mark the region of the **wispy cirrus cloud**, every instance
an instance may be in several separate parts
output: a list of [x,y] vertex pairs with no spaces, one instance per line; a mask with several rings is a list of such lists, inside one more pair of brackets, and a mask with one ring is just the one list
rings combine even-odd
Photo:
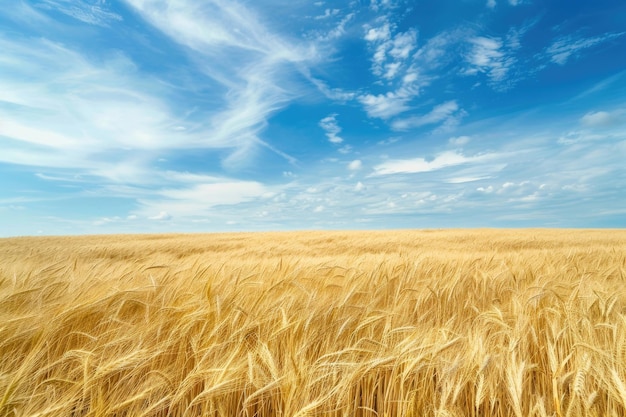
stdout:
[[[354,19],[355,15],[354,13],[348,13],[339,20],[331,29],[326,31],[318,30],[314,31],[314,37],[316,41],[321,42],[330,42],[337,39],[342,37],[346,32],[346,26]],[[335,14],[330,15],[335,17]]]
[[467,156],[455,151],[447,151],[437,155],[434,159],[430,160],[421,157],[409,159],[392,159],[375,166],[373,175],[376,176],[398,174],[405,174],[422,173],[434,171],[454,166],[473,163],[483,162],[494,158],[495,154],[486,154],[471,156]]
[[[15,164],[77,170],[89,175],[114,172],[120,163],[138,166],[128,172],[141,172],[159,152],[190,149],[231,150],[222,160],[223,166],[238,167],[262,146],[294,163],[292,158],[258,137],[269,117],[297,94],[285,84],[290,65],[312,59],[311,50],[293,46],[262,26],[251,12],[232,2],[192,3],[171,3],[164,1],[129,1],[143,16],[176,41],[189,48],[191,58],[207,76],[193,87],[229,93],[215,97],[216,106],[201,110],[184,103],[172,101],[171,97],[187,87],[162,82],[156,75],[142,73],[130,56],[114,51],[105,51],[96,58],[72,46],[50,40],[0,36],[0,48],[3,52],[0,68],[3,87],[0,91],[0,133],[4,138],[3,151],[0,161]],[[103,18],[105,3],[73,3],[72,10],[60,10],[69,2],[49,0],[38,11],[28,8],[19,12],[47,19],[43,13],[54,6],[62,12],[68,12],[83,7]],[[138,149],[151,151],[140,156],[132,151]],[[228,61],[236,71],[228,70],[223,61]]]
[[504,91],[513,87],[520,78],[518,69],[519,61],[517,55],[522,47],[522,41],[525,34],[538,22],[534,20],[517,27],[511,27],[503,36],[486,36],[482,34],[475,28],[463,25],[449,30],[443,31],[427,40],[417,50],[412,59],[412,68],[417,69],[422,77],[434,79],[450,79],[462,74],[466,76],[485,76],[490,87],[497,91]]
[[357,95],[355,92],[345,91],[339,88],[331,88],[323,81],[316,78],[311,75],[309,71],[303,71],[305,76],[324,96],[333,101],[343,103],[354,99]]
[[394,130],[407,130],[427,125],[438,124],[442,125],[444,127],[452,127],[459,123],[460,120],[466,113],[458,104],[456,100],[451,100],[436,106],[428,113],[420,116],[414,116],[402,119],[394,120],[391,125]]
[[148,197],[138,199],[139,208],[133,211],[133,215],[154,220],[165,220],[181,218],[208,217],[216,206],[232,206],[260,199],[266,199],[272,197],[275,193],[272,189],[257,181],[245,181],[228,178],[197,175],[186,176],[182,173],[176,173],[182,182],[171,182],[168,188],[158,189]]
[[238,145],[238,152],[232,154],[226,161],[230,165],[236,166],[247,158],[249,150],[253,150],[257,144],[268,145],[259,138],[259,132],[265,127],[268,117],[283,106],[295,96],[293,90],[288,88],[286,80],[295,67],[317,59],[317,53],[312,45],[294,44],[269,30],[251,10],[236,2],[220,0],[215,0],[201,3],[185,0],[173,3],[166,0],[126,0],[141,16],[176,42],[193,51],[202,71],[229,91],[224,109],[215,113],[211,118],[214,130],[219,137],[228,137]]
[[107,9],[107,0],[42,0],[35,3],[36,7],[44,9],[53,10],[60,12],[85,23],[101,26],[107,26],[114,21],[121,21],[122,17],[118,14],[112,12]]
[[[252,51],[279,61],[283,60],[296,62],[305,59],[305,51],[281,38],[266,28],[252,11],[237,2],[220,0],[213,0],[200,3],[187,0],[173,2],[166,0],[124,0],[131,6],[146,20],[177,42],[203,54],[212,55],[223,53],[229,47],[233,59],[242,59],[241,52]],[[254,61],[257,57],[248,57]]]
[[505,36],[498,37],[488,36],[471,36],[468,41],[470,49],[465,55],[465,59],[469,66],[465,71],[466,75],[486,74],[489,84],[494,90],[502,92],[510,89],[523,77],[518,70],[519,62],[517,55],[522,48],[522,41],[525,34],[538,23],[538,19],[534,19],[518,27],[513,27],[509,29]]
[[61,44],[46,40],[10,39],[0,37],[0,45],[5,57],[0,63],[4,88],[0,90],[0,134],[3,138],[3,151],[0,156],[0,161],[13,164],[73,170],[86,175],[101,176],[110,180],[123,179],[128,182],[143,181],[151,176],[145,170],[160,153],[182,151],[190,149],[231,150],[230,156],[239,157],[252,146],[263,146],[283,156],[290,162],[294,159],[258,139],[256,135],[264,125],[266,116],[274,110],[266,106],[271,97],[260,95],[266,90],[253,88],[241,90],[234,99],[247,102],[239,111],[228,109],[214,113],[209,112],[190,117],[185,107],[179,109],[165,98],[172,93],[169,86],[150,76],[140,73],[132,61],[124,55],[114,54],[105,59],[95,62]]
[[441,69],[456,62],[458,55],[464,51],[460,46],[465,40],[473,35],[473,32],[463,28],[456,28],[449,30],[445,30],[427,40],[417,51],[414,56],[415,64],[425,72],[429,72]]
[[515,63],[515,59],[505,51],[502,39],[485,37],[480,36],[471,38],[469,41],[472,46],[471,50],[467,57],[467,60],[470,66],[466,73],[468,74],[485,73],[489,78],[492,83],[497,84],[504,80]]
[[[116,158],[132,149],[156,150],[179,146],[189,147],[200,138],[173,129],[180,123],[179,116],[169,109],[167,103],[158,97],[149,77],[139,76],[132,62],[123,55],[115,54],[98,62],[92,62],[79,53],[60,44],[43,39],[10,39],[0,36],[0,43],[4,56],[0,63],[3,85],[0,94],[0,134],[5,139],[0,160],[14,164],[74,169],[90,169],[107,163],[106,153],[117,152]],[[208,146],[227,147],[231,145],[217,141]],[[171,139],[177,137],[178,144]]]
[[598,36],[584,38],[576,35],[565,35],[554,40],[550,46],[546,48],[544,54],[550,61],[559,65],[564,65],[573,57],[579,56],[582,51],[596,46],[603,43],[623,36],[626,32],[621,32],[617,33],[608,33]]

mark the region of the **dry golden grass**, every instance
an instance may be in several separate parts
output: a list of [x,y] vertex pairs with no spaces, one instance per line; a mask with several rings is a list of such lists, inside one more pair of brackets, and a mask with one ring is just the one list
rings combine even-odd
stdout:
[[626,416],[626,231],[478,230],[468,231],[321,232],[287,233],[42,238],[0,239],[0,416],[533,416]]

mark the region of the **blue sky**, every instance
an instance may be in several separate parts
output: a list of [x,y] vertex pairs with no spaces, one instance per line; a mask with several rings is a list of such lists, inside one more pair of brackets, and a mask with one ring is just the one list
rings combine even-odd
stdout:
[[396,0],[325,1],[276,0],[14,0],[0,10],[0,236],[54,234],[191,231],[485,227],[626,227],[626,3],[622,0],[607,1],[469,0],[406,1]]

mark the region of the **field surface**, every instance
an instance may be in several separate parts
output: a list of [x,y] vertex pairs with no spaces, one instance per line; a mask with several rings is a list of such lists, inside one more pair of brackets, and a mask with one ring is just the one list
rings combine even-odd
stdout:
[[112,236],[0,239],[0,416],[7,416],[338,416],[626,416],[626,231],[596,230],[448,230],[442,231],[325,232],[237,234]]

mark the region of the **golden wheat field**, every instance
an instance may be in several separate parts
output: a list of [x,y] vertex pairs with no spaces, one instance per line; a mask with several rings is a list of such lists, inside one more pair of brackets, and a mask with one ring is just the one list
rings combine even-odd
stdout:
[[14,238],[0,240],[0,416],[517,416],[626,416],[626,230],[446,230],[442,231],[329,232]]

